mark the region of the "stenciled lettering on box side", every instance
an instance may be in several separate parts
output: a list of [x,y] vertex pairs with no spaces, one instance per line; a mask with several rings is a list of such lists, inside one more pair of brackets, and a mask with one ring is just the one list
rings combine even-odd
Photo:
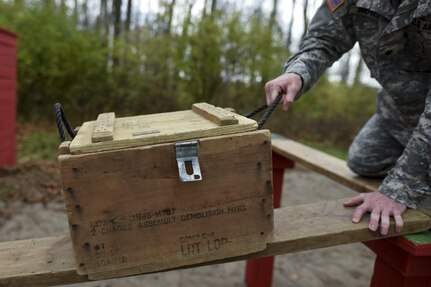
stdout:
[[[113,219],[100,219],[90,221],[85,229],[90,231],[90,236],[81,233],[79,236],[87,237],[87,241],[84,245],[83,262],[80,266],[84,270],[97,267],[116,266],[130,266],[139,265],[133,263],[141,263],[145,265],[148,260],[148,254],[157,254],[156,250],[160,250],[160,256],[163,252],[176,253],[178,258],[188,258],[218,252],[235,243],[234,235],[221,231],[226,220],[233,221],[233,217],[216,220],[221,217],[239,215],[243,218],[249,218],[245,213],[256,206],[250,206],[250,201],[244,200],[232,204],[199,210],[184,210],[180,212],[175,207],[153,210],[144,210],[114,217]],[[163,238],[164,242],[157,242],[150,240],[155,231],[161,234],[168,229],[172,230],[170,234],[176,234],[168,238]],[[132,242],[133,247],[126,246],[128,242],[124,240],[124,236],[118,240],[111,240],[121,234],[128,234],[135,238],[138,237],[142,240],[138,245],[136,240]],[[214,225],[220,229],[212,228],[210,223],[207,227],[193,228],[194,221],[206,221],[215,219],[218,223]],[[169,250],[157,248],[167,245]],[[238,219],[237,223],[241,223],[245,219]],[[185,225],[192,226],[185,229]]]

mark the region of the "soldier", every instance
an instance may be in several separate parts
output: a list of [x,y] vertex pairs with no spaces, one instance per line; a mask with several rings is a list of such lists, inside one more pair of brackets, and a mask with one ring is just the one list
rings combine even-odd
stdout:
[[267,83],[265,87],[267,104],[271,104],[278,94],[282,94],[283,109],[287,111],[291,104],[314,85],[323,72],[358,42],[365,62],[371,72],[371,76],[377,80],[382,88],[378,93],[377,108],[376,112],[357,135],[348,152],[348,166],[356,173],[363,176],[384,178],[378,192],[362,194],[346,201],[345,206],[358,205],[352,217],[352,222],[359,222],[366,211],[371,213],[369,229],[376,232],[380,221],[380,234],[387,234],[391,215],[395,220],[395,229],[399,233],[403,226],[402,214],[407,207],[414,208],[431,194],[431,145],[431,0],[326,0],[318,10],[310,23],[309,30],[300,47],[300,51],[287,61],[284,74]]

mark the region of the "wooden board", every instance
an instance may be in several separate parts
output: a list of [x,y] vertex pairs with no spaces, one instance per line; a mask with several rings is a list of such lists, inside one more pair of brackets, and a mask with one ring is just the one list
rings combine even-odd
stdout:
[[114,150],[140,146],[147,145],[208,137],[252,131],[257,129],[257,123],[253,120],[234,114],[239,124],[220,126],[213,122],[190,110],[181,111],[121,118],[116,118],[114,128],[113,141],[92,143],[91,139],[95,125],[94,121],[84,123],[70,146],[70,150],[72,154],[80,154],[101,151]]
[[[360,242],[399,235],[391,228],[387,236],[382,236],[368,230],[367,224],[369,220],[367,215],[361,223],[355,224],[351,223],[350,219],[353,209],[343,207],[341,203],[343,199],[338,201],[328,201],[290,207],[281,208],[275,211],[275,236],[273,242],[269,243],[266,249],[251,255],[223,259],[218,261],[208,262],[201,265],[207,265],[282,254],[356,242]],[[47,238],[5,242],[0,242],[0,286],[51,286],[59,284],[70,284],[88,281],[87,276],[77,275],[73,257],[73,252],[69,236]],[[402,234],[424,231],[431,227],[431,218],[420,211],[408,209],[404,215],[405,225]],[[195,266],[184,266],[179,268],[188,268]]]
[[114,127],[115,117],[115,113],[111,112],[107,113],[99,114],[94,127],[92,137],[92,143],[100,142],[109,141],[113,140]]
[[266,130],[238,134],[199,139],[198,154],[203,181],[183,183],[179,180],[174,144],[170,143],[99,153],[76,155],[63,155],[59,157],[61,175],[71,234],[79,273],[86,274],[108,271],[105,276],[112,276],[114,270],[139,266],[139,272],[150,272],[186,264],[191,264],[254,252],[264,249],[273,236],[272,175],[270,133]]
[[355,174],[347,167],[346,162],[342,160],[294,141],[286,139],[272,139],[272,145],[273,151],[300,164],[301,164],[310,169],[328,177],[339,183],[344,185],[358,192],[372,192],[377,190],[382,180],[361,177]]
[[0,242],[0,286],[52,286],[70,283],[88,282],[88,277],[77,275],[71,242],[69,235],[66,236],[53,237],[5,242]]
[[196,112],[197,113],[203,117],[213,122],[219,126],[223,126],[227,125],[238,124],[238,120],[233,112],[223,109],[219,107],[216,107],[207,103],[197,103],[192,105],[192,111]]

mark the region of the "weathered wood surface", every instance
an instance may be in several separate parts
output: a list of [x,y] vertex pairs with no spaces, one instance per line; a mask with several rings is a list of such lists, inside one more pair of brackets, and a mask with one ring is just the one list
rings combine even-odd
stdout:
[[105,113],[99,114],[95,124],[92,136],[92,143],[94,143],[113,140],[114,128],[115,117],[115,113],[113,112],[109,112],[111,113]]
[[75,268],[75,263],[71,244],[69,236],[65,236],[53,237],[6,242],[0,242],[0,286],[49,286],[60,285],[70,283],[76,283],[88,281],[87,277],[78,275]]
[[98,274],[97,278],[107,278],[115,276],[113,271],[126,268],[131,272],[151,272],[173,267],[246,254],[265,249],[267,243],[273,239],[273,225],[271,145],[269,131],[263,130],[245,133],[200,139],[198,149],[202,181],[182,183],[179,178],[174,145],[170,143],[113,151],[79,155],[63,155],[59,157],[61,176],[71,235],[80,274]]
[[[273,242],[269,243],[266,249],[256,253],[244,256],[229,258],[200,264],[200,266],[282,254],[287,253],[320,248],[349,243],[366,241],[423,231],[431,228],[431,217],[417,210],[407,210],[403,217],[405,224],[402,233],[395,233],[392,226],[387,236],[383,236],[376,232],[368,231],[368,215],[358,224],[351,223],[350,219],[353,209],[342,207],[342,200],[335,200],[282,208],[275,210],[275,234]],[[0,286],[47,286],[88,281],[87,277],[76,273],[72,248],[69,236],[47,238],[6,242],[0,243]],[[178,269],[189,268],[194,266],[183,266]]]
[[65,141],[61,143],[58,149],[58,154],[61,155],[69,154],[70,152],[69,147],[71,142],[69,141]]
[[219,126],[223,126],[227,125],[238,124],[238,119],[236,118],[234,113],[222,108],[218,107],[216,107],[207,103],[197,103],[192,105],[192,110],[200,115],[205,118],[213,122]]
[[346,186],[358,192],[372,192],[377,190],[382,180],[364,178],[355,174],[347,167],[346,162],[342,160],[294,141],[286,139],[272,139],[272,145],[273,151],[302,165],[308,168],[332,179],[337,182]]
[[109,141],[93,143],[91,140],[95,126],[95,121],[85,122],[72,142],[70,146],[70,152],[73,154],[80,154],[101,151],[114,150],[170,142],[231,134],[257,130],[257,122],[237,114],[234,114],[238,124],[220,126],[191,110],[181,111],[138,116],[132,117],[116,118],[114,123],[113,140]]

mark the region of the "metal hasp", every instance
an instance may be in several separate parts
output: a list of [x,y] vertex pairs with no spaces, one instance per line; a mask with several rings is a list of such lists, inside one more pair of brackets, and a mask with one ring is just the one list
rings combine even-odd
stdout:
[[198,141],[188,141],[184,142],[179,142],[175,143],[176,158],[178,167],[179,175],[181,182],[185,182],[202,181],[202,176],[198,156]]

